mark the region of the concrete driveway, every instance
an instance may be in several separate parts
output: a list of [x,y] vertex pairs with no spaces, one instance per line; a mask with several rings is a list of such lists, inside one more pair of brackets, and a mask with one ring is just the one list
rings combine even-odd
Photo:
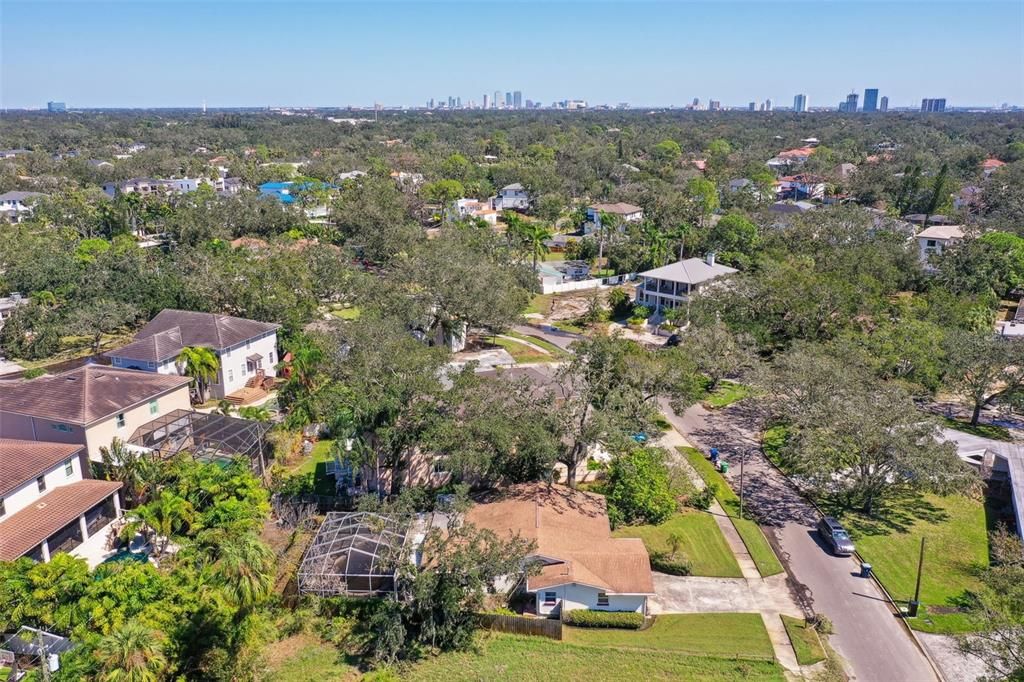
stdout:
[[836,631],[830,641],[835,649],[847,662],[853,679],[865,682],[931,682],[937,679],[930,664],[871,580],[860,578],[855,560],[831,556],[820,544],[814,529],[818,516],[814,508],[799,495],[784,476],[771,467],[760,452],[761,417],[749,402],[741,402],[722,410],[709,411],[698,405],[691,407],[682,416],[676,415],[666,403],[661,404],[666,417],[686,438],[705,451],[712,446],[717,447],[732,465],[728,477],[734,489],[738,488],[738,451],[748,452],[745,467],[745,498],[749,509],[758,519],[793,579],[798,599],[818,613],[832,619]]

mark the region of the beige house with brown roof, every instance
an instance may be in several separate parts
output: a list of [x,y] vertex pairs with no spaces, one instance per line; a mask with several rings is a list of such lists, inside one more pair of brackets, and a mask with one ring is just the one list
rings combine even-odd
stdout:
[[589,234],[601,230],[601,216],[604,214],[617,217],[619,221],[619,231],[624,230],[629,223],[642,222],[644,215],[641,207],[623,202],[599,203],[587,207],[586,220],[583,227],[584,234]]
[[559,486],[536,483],[517,485],[499,492],[471,507],[465,515],[465,522],[493,531],[500,536],[515,535],[533,541],[536,546],[528,560],[541,564],[539,574],[526,576],[519,588],[535,597],[536,614],[555,617],[564,612],[579,609],[647,613],[647,598],[655,593],[648,552],[640,538],[612,538],[604,497]]
[[120,482],[92,480],[83,446],[75,444],[48,443],[4,438],[0,438],[0,561],[12,561],[23,556],[45,563],[57,552],[69,552],[86,559],[94,566],[106,552],[107,540],[111,525],[121,514],[119,496]]
[[100,447],[109,447],[115,437],[127,442],[138,428],[173,411],[190,409],[189,388],[191,378],[174,375],[165,375],[93,365],[86,365],[60,374],[33,379],[0,383],[0,438],[84,445],[88,456],[92,461],[100,461]]

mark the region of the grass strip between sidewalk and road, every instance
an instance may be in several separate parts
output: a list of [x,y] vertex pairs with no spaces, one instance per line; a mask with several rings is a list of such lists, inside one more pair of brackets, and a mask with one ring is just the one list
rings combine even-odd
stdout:
[[781,615],[782,620],[797,658],[798,663],[802,666],[814,665],[828,657],[818,633],[812,628],[807,625],[805,619]]
[[752,519],[739,517],[739,498],[722,475],[717,471],[712,463],[697,449],[690,447],[679,447],[678,450],[694,468],[707,484],[716,484],[716,498],[726,512],[743,541],[760,574],[765,577],[782,573],[784,569],[774,551],[758,525]]

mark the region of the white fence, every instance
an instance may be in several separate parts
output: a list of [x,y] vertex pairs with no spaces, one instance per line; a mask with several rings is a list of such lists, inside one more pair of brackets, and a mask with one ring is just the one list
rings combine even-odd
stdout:
[[604,286],[613,286],[625,283],[636,279],[636,273],[629,273],[605,278],[576,281],[560,282],[551,277],[542,278],[541,283],[541,289],[543,294],[559,293],[592,289]]

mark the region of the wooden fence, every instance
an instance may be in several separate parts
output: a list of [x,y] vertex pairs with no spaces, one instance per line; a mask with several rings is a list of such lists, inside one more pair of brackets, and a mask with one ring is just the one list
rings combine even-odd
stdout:
[[560,620],[497,614],[478,614],[480,627],[487,629],[514,634],[545,637],[557,640],[562,640],[562,624]]

